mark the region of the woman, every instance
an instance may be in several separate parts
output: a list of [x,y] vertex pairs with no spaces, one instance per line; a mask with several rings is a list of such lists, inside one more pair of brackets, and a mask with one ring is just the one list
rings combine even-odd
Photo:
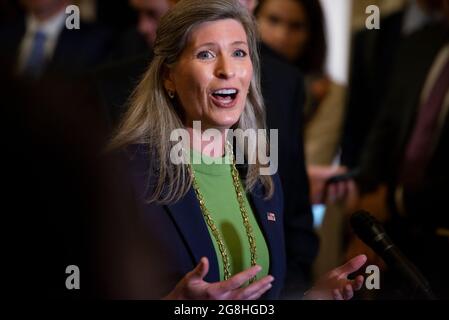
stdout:
[[[254,22],[245,8],[233,0],[183,0],[162,18],[157,34],[154,50],[154,60],[133,94],[130,107],[112,143],[113,147],[127,147],[131,158],[134,185],[140,195],[147,227],[162,248],[165,267],[160,278],[164,284],[161,295],[169,299],[242,299],[277,298],[282,288],[285,265],[285,255],[282,216],[283,199],[278,176],[260,175],[262,166],[259,160],[249,162],[251,146],[237,145],[234,151],[244,150],[246,162],[237,168],[231,142],[227,142],[226,129],[263,129],[264,108],[259,86],[259,71]],[[350,298],[355,290],[361,287],[363,276],[351,281],[346,279],[347,274],[356,270],[366,261],[361,255],[347,265],[333,271],[309,293],[308,298]],[[179,144],[170,141],[171,134],[184,127],[188,133],[188,143],[180,151],[187,161],[177,164],[173,160],[173,150]],[[217,129],[221,136],[211,142],[202,140],[194,125],[199,120],[203,129]],[[203,158],[199,164],[186,163],[196,156]],[[212,161],[227,159],[224,164],[206,164]],[[267,142],[258,140],[256,147],[260,147]]]

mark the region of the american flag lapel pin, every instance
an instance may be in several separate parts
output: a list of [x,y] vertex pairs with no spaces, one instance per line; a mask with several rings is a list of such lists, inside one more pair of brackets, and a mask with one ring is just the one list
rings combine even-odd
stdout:
[[267,220],[270,221],[274,222],[276,221],[276,217],[274,213],[270,212],[267,212]]

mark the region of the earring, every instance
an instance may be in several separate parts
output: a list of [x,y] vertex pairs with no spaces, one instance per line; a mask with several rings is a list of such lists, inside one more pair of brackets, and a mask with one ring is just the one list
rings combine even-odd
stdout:
[[169,97],[172,99],[175,97],[175,92],[171,90],[168,90],[167,92]]

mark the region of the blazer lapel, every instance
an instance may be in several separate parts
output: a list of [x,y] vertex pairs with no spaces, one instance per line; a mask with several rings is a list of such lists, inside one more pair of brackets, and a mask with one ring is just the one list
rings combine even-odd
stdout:
[[167,205],[168,210],[176,224],[186,243],[194,260],[194,264],[197,265],[202,257],[207,257],[209,260],[209,271],[205,278],[206,281],[211,282],[215,282],[219,281],[219,270],[217,256],[207,226],[205,222],[194,191],[192,187],[186,195],[186,196],[179,201],[173,204]]
[[[251,192],[249,198],[252,203],[255,216],[264,235],[270,255],[270,268],[269,273],[275,276],[282,274],[282,269],[285,265],[284,260],[284,244],[282,212],[277,212],[278,208],[274,208],[271,202],[263,199],[261,188],[260,187]],[[269,213],[273,214],[274,221],[268,217]]]

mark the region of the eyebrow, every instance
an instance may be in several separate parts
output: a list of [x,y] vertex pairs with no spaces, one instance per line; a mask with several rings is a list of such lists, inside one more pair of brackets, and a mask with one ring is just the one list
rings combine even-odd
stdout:
[[[198,48],[206,46],[216,46],[216,43],[212,42],[208,42],[197,46],[197,48]],[[235,41],[230,44],[232,45],[243,45],[241,44],[248,46],[247,42],[245,41]]]

